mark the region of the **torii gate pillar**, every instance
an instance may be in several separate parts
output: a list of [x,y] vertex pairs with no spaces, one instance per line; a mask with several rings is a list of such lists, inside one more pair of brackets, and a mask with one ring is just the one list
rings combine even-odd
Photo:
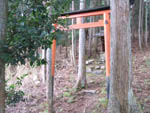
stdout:
[[107,85],[107,98],[109,98],[110,84],[110,17],[109,13],[104,13],[104,31],[105,45],[105,55],[106,67],[106,71]]

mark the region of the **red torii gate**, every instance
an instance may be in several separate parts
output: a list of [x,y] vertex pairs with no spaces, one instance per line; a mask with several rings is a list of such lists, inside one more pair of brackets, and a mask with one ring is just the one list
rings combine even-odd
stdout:
[[[76,29],[90,28],[99,27],[104,27],[104,31],[105,45],[105,51],[106,67],[106,76],[108,81],[107,82],[107,98],[109,98],[109,92],[110,82],[109,78],[110,74],[110,7],[108,6],[109,7],[104,7],[91,9],[85,10],[76,11],[62,14],[61,17],[61,18],[66,19],[64,18],[77,19],[77,23],[69,26],[69,30]],[[56,45],[56,41],[54,38],[52,46],[52,58],[51,69],[51,73],[52,77],[54,77],[55,63],[55,59]],[[103,16],[103,19],[98,20],[98,22],[82,23],[81,22],[81,18],[84,17],[94,16],[98,16],[101,15]],[[54,26],[57,27],[56,23]]]

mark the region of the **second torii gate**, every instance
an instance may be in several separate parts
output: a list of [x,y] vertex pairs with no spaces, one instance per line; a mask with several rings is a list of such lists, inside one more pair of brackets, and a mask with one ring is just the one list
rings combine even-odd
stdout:
[[[69,26],[69,30],[78,29],[90,28],[99,27],[104,27],[104,31],[105,45],[105,53],[106,69],[107,85],[107,98],[109,98],[110,81],[109,79],[110,75],[110,7],[108,6],[109,7],[104,7],[91,9],[85,10],[76,11],[62,14],[60,17],[66,19],[64,18],[77,19],[76,24],[74,24]],[[84,17],[94,16],[98,16],[101,15],[103,16],[103,19],[100,19],[96,22],[85,23],[81,23],[81,18]],[[52,78],[54,77],[55,63],[55,58],[56,44],[56,40],[53,40],[52,51],[52,61],[51,65],[52,63],[51,72]],[[56,23],[55,26],[56,28]],[[54,80],[53,78],[52,80]]]

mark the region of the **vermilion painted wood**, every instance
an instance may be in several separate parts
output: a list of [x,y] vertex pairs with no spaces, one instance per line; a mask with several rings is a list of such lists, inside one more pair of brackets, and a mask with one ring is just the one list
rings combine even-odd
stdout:
[[99,27],[103,27],[104,25],[104,21],[102,20],[97,21],[99,22],[94,22],[81,24],[77,24],[71,25],[69,26],[69,30],[76,29],[88,28]]
[[[52,57],[51,68],[51,72],[52,76],[54,76],[55,70],[55,62],[56,48],[56,39],[54,39],[52,45]],[[56,24],[54,24],[54,25],[54,26],[56,30],[58,25]]]
[[55,70],[55,60],[56,48],[56,40],[54,38],[52,45],[52,59],[51,68],[51,72],[52,76],[54,76]]
[[104,30],[105,44],[105,52],[106,66],[106,76],[110,76],[110,22],[109,13],[105,13],[104,16],[104,23],[105,21],[104,26]]
[[[94,27],[103,27],[104,26],[104,20],[99,20],[98,22],[84,23],[83,25],[81,22],[80,24],[74,24],[69,26],[68,28],[65,28],[63,26],[57,26],[57,28],[61,30],[67,31],[67,30],[73,30],[73,29],[94,28]],[[78,23],[79,23],[79,22]]]
[[78,18],[92,16],[103,15],[105,13],[110,13],[110,10],[106,10],[104,11],[98,11],[86,13],[73,15],[67,16],[62,16],[61,18],[65,19],[66,18]]

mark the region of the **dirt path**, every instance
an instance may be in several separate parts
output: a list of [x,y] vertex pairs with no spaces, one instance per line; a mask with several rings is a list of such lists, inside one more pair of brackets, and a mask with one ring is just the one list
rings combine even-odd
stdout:
[[[55,80],[55,105],[56,113],[106,113],[107,103],[105,82],[106,84],[105,78],[105,74],[94,75],[92,74],[87,74],[88,88],[77,92],[72,88],[75,83],[77,74],[71,64],[69,59],[64,59],[64,56],[60,55],[61,56],[57,55],[59,57],[57,60]],[[133,73],[134,77],[133,86],[135,94],[137,97],[138,102],[142,107],[144,111],[144,113],[150,113],[150,96],[149,98],[150,92],[150,51],[148,50],[147,50],[143,52],[138,52],[133,54],[133,62],[134,60],[133,69]],[[24,89],[26,96],[26,100],[27,101],[18,103],[15,107],[11,106],[7,108],[7,113],[47,113],[46,92],[45,84],[39,83],[41,84],[28,83],[24,88]]]
[[134,54],[133,61],[134,61],[133,66],[133,77],[134,75],[133,85],[134,91],[137,98],[138,102],[141,106],[144,112],[145,113],[150,113],[150,49],[148,49],[141,52],[137,52]]

